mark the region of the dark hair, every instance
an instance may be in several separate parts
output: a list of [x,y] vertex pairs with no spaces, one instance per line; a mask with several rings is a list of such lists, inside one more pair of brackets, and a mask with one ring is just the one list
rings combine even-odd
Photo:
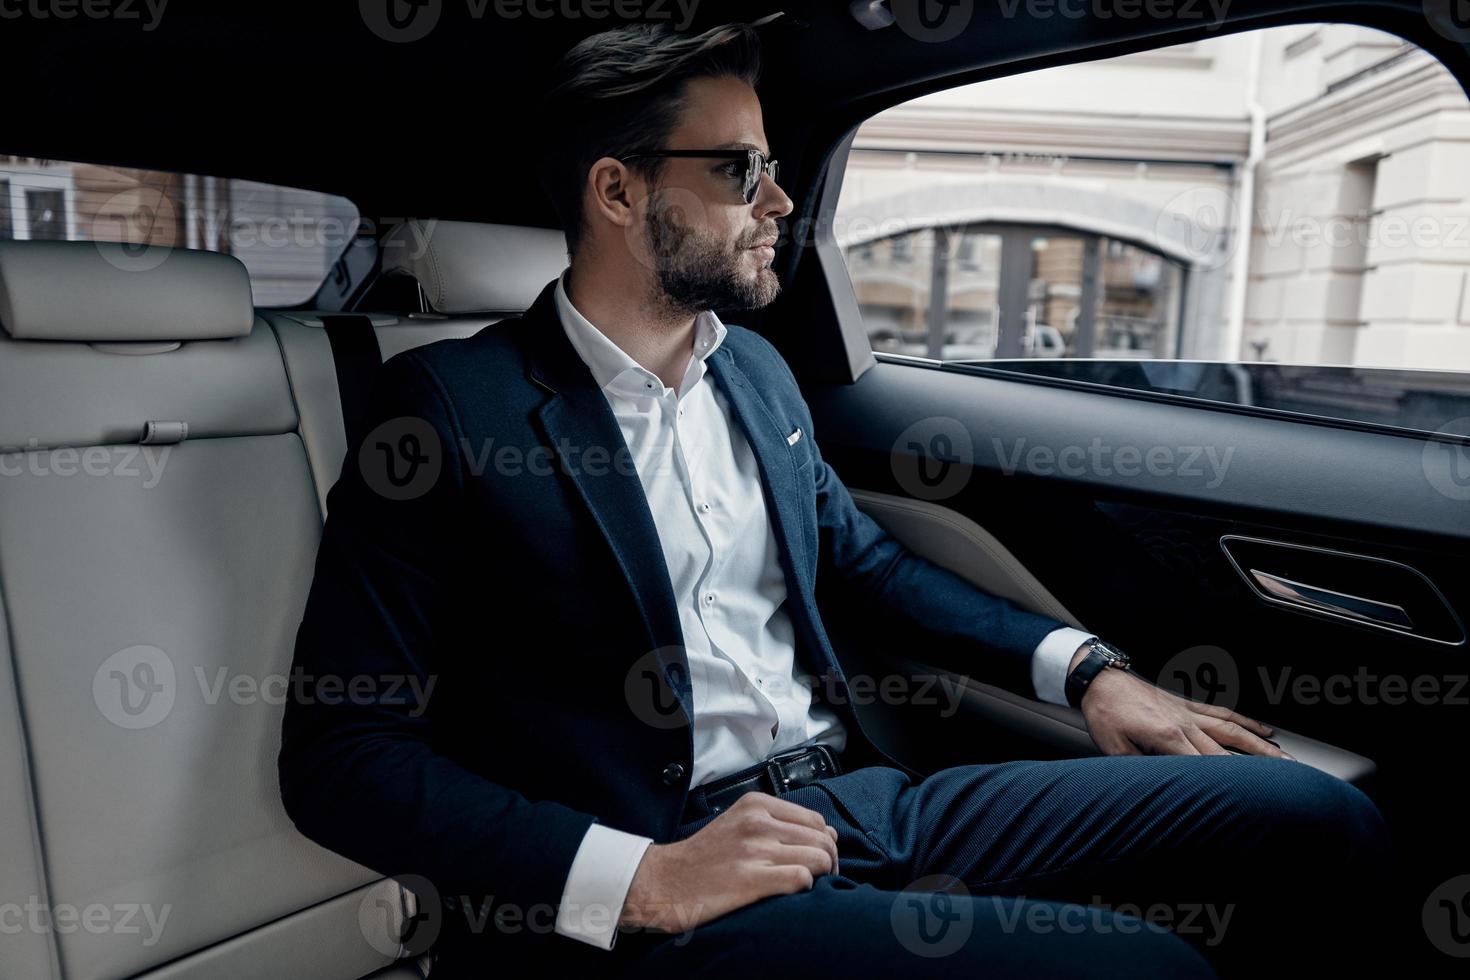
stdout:
[[[540,181],[557,212],[567,239],[569,256],[576,253],[584,231],[583,198],[588,169],[603,156],[618,158],[637,149],[662,146],[677,124],[684,107],[686,82],[697,77],[738,77],[754,87],[760,75],[760,47],[755,28],[744,24],[723,25],[696,36],[679,35],[665,24],[635,24],[592,35],[575,45],[560,60],[542,104],[542,118],[549,127],[549,139],[541,155]],[[661,158],[636,158],[626,165],[652,183],[656,183],[666,162]]]

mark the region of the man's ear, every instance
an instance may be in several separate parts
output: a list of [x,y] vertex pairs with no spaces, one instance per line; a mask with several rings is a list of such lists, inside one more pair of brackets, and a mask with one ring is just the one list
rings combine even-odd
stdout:
[[627,229],[635,222],[635,205],[643,193],[642,181],[619,160],[604,156],[595,161],[589,169],[586,188],[591,197],[584,211],[588,217],[598,216],[621,228]]

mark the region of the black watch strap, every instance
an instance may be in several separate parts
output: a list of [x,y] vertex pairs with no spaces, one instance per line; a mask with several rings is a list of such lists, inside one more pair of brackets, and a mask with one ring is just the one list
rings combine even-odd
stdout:
[[1092,639],[1088,654],[1069,672],[1064,689],[1068,704],[1075,708],[1080,708],[1083,695],[1099,673],[1114,663],[1119,667],[1127,667],[1128,657],[1116,648],[1097,639]]

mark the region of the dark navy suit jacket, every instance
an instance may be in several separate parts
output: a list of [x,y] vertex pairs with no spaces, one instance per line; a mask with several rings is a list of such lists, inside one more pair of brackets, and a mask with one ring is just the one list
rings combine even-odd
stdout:
[[[367,422],[328,498],[329,513],[295,650],[295,679],[286,708],[278,771],[286,810],[301,831],[318,843],[387,875],[422,875],[444,895],[490,895],[523,908],[559,904],[572,859],[592,821],[666,842],[674,837],[693,769],[689,686],[678,613],[652,516],[612,410],[558,321],[552,282],[524,316],[492,325],[468,339],[437,342],[390,358],[377,378]],[[821,619],[859,616],[930,652],[944,652],[970,676],[1029,694],[1031,651],[1060,622],[1021,610],[908,551],[860,510],[819,452],[813,422],[791,371],[772,345],[750,330],[732,324],[708,365],[755,453],[785,576],[801,674],[815,677],[848,727],[850,744],[869,745],[846,697],[846,682]],[[815,589],[820,578],[826,607],[818,610]]]

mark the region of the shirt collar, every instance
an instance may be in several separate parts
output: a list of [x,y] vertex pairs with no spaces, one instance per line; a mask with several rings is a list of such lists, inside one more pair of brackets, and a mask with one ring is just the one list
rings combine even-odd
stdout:
[[[570,301],[565,285],[567,274],[565,270],[556,283],[555,298],[561,321],[570,342],[589,369],[598,386],[605,391],[616,386],[621,387],[620,380],[637,381],[628,388],[646,391],[649,380],[662,384],[657,376],[643,367],[582,315]],[[705,361],[723,342],[729,330],[712,310],[697,314],[694,325],[694,352],[678,391],[680,398],[696,382],[702,378],[706,368]]]

